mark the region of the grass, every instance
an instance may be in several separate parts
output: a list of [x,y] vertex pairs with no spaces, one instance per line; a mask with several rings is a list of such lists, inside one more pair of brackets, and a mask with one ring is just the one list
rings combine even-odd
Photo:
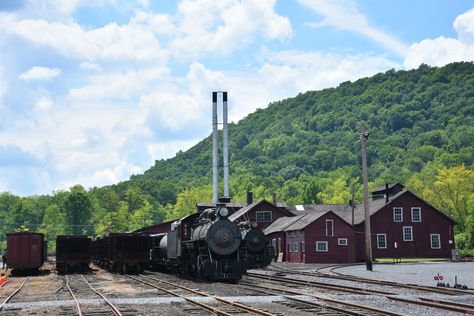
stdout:
[[[424,262],[429,261],[433,262],[434,261],[447,261],[450,259],[446,258],[429,258],[418,257],[414,258],[401,258],[401,263],[420,262]],[[373,261],[380,263],[393,263],[395,260],[395,258],[377,258]]]

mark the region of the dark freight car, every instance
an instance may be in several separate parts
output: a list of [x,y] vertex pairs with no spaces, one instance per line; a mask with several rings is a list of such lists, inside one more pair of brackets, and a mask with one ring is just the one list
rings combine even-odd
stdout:
[[23,232],[13,233],[7,234],[7,264],[8,268],[12,269],[14,273],[20,272],[27,273],[36,273],[46,260],[47,250],[43,234],[39,233]]
[[132,233],[107,233],[107,234],[97,239],[93,242],[92,249],[93,260],[100,266],[110,271],[116,272],[127,273],[139,272],[148,267],[149,265],[149,251],[151,248],[151,236],[143,235]]
[[56,237],[56,268],[59,273],[66,273],[78,271],[86,271],[89,269],[90,257],[90,251],[91,239],[84,235],[61,235]]

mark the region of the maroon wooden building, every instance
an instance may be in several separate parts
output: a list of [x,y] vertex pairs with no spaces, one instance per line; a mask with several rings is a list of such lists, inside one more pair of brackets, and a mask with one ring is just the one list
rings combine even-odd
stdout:
[[[355,232],[351,226],[335,213],[330,211],[323,211],[305,212],[294,217],[281,218],[266,229],[265,232],[275,249],[277,254],[281,253],[280,258],[287,262],[304,263],[344,263],[356,261]],[[279,244],[285,244],[287,248],[283,249]]]
[[276,220],[281,217],[295,216],[293,214],[284,208],[275,205],[265,200],[261,200],[261,201],[247,205],[229,216],[229,221],[249,221],[256,222],[259,229],[264,229],[274,222]]
[[[383,191],[374,191],[369,203],[369,208],[371,224],[372,246],[373,258],[392,257],[436,257],[451,258],[455,248],[454,237],[454,229],[455,221],[410,191],[404,190],[402,184],[396,184],[389,187],[387,193]],[[361,237],[358,241],[357,252],[357,258],[361,261],[365,259],[365,249],[364,234],[365,230],[364,207],[360,204],[355,211],[355,229]],[[393,190],[397,186],[402,188]],[[345,219],[349,217],[346,212]],[[380,192],[384,194],[375,194]]]

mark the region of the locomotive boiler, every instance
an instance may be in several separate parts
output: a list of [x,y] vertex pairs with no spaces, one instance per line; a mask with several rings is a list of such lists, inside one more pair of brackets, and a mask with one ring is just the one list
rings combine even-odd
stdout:
[[268,245],[266,237],[262,230],[258,229],[256,223],[246,221],[248,222],[240,222],[239,227],[241,231],[243,241],[245,245],[247,252],[247,269],[259,268],[263,268],[269,265],[274,255],[273,247]]
[[170,232],[153,236],[153,248],[150,253],[152,266],[158,269],[178,272],[186,276],[215,281],[238,281],[246,271],[246,250],[243,245],[241,231],[237,224],[228,220],[229,210],[223,205],[218,204],[216,208],[206,210],[201,213],[192,214],[173,223]]

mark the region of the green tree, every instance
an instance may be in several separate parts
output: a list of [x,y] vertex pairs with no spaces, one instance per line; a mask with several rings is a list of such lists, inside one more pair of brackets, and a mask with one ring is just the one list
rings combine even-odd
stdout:
[[70,192],[65,201],[64,206],[67,212],[67,220],[72,234],[92,234],[91,220],[91,202],[89,198],[87,193],[82,186],[76,185],[71,188]]

